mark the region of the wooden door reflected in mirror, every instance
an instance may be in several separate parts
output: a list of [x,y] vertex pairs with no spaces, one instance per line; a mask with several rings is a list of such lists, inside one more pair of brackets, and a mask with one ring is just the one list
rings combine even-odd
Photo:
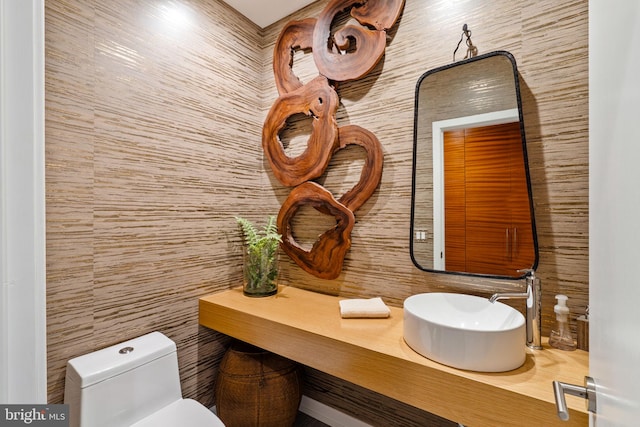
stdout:
[[513,122],[499,125],[444,131],[444,166],[445,210],[444,227],[445,233],[444,270],[484,274],[512,275],[524,265],[533,265],[535,258],[532,242],[532,233],[529,212],[521,207],[528,206],[527,187],[521,144],[519,122]]

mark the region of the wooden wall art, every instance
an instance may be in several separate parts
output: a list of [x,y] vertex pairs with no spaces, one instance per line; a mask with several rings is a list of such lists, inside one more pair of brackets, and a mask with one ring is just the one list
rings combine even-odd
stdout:
[[[351,232],[355,224],[354,212],[368,200],[380,183],[383,165],[383,151],[380,143],[373,133],[356,125],[339,126],[336,120],[339,98],[336,91],[337,83],[362,78],[374,68],[384,53],[386,45],[386,32],[398,19],[405,0],[334,0],[329,2],[319,17],[289,22],[282,30],[274,47],[273,66],[279,97],[271,107],[263,127],[262,144],[265,155],[275,177],[285,186],[294,187],[279,211],[278,228],[283,237],[282,248],[304,271],[324,279],[336,279],[340,274],[345,256],[351,244]],[[333,154],[350,145],[359,145],[366,151],[366,161],[358,183],[337,200],[328,190],[312,180],[320,177],[326,170]],[[310,250],[303,249],[296,241],[292,229],[292,220],[300,208],[304,205],[314,207],[319,213],[336,217],[336,226],[320,235]],[[303,153],[295,157],[287,156],[279,135],[286,125],[289,118],[297,114],[303,114],[312,118],[312,130]],[[319,76],[306,84],[302,83],[292,70],[295,49],[311,50]],[[332,25],[337,16],[346,11],[361,25],[350,24],[332,32]]]

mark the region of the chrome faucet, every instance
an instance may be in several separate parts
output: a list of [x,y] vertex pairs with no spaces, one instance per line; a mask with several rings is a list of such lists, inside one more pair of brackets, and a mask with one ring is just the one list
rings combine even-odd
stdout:
[[543,348],[541,344],[541,286],[540,281],[535,275],[535,271],[531,269],[517,271],[527,273],[525,279],[526,288],[525,292],[519,293],[497,293],[491,296],[488,300],[492,303],[501,299],[526,299],[526,343],[529,348],[539,350]]

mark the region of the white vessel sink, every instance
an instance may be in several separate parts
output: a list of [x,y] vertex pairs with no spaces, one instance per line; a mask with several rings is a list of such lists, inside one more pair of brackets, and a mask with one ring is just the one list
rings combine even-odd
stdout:
[[484,372],[501,372],[515,369],[523,365],[526,357],[525,345],[526,335],[525,318],[520,312],[509,306],[499,302],[491,303],[487,299],[471,295],[446,293],[425,293],[411,296],[404,301],[404,340],[416,352],[434,361],[460,369]]

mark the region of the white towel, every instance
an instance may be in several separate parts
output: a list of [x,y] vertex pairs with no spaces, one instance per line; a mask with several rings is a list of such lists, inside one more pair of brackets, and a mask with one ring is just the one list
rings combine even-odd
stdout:
[[390,309],[385,304],[380,297],[367,299],[348,299],[339,301],[341,316],[343,318],[386,318],[390,316]]

